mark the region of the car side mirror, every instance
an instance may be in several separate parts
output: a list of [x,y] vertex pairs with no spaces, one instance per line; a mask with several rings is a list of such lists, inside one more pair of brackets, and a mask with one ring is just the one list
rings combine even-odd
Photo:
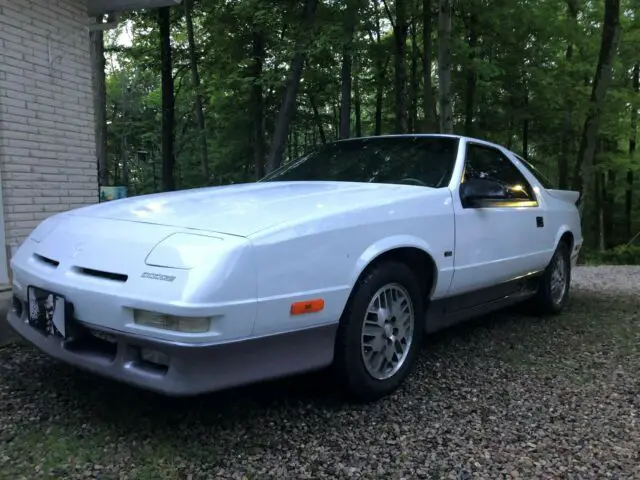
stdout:
[[499,182],[492,180],[480,178],[471,178],[465,180],[460,186],[461,200],[464,206],[474,206],[483,201],[502,200],[508,198],[506,186]]

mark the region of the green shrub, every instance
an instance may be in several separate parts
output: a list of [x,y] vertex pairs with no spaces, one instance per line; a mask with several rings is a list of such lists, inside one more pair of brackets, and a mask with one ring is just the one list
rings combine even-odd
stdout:
[[581,263],[588,264],[628,265],[640,265],[640,245],[622,245],[606,250],[602,252],[594,250],[584,250],[581,254]]

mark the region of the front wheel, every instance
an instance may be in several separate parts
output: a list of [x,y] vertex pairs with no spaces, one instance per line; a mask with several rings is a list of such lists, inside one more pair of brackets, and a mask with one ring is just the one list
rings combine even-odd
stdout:
[[566,242],[561,241],[556,250],[549,264],[543,274],[537,295],[533,298],[533,303],[537,311],[542,314],[556,314],[561,312],[568,300],[571,278],[571,270],[570,247]]
[[337,373],[346,392],[353,399],[366,402],[378,399],[396,390],[408,375],[415,364],[423,336],[424,307],[419,284],[411,270],[403,263],[389,261],[375,266],[357,284],[341,319],[336,343],[335,362]]

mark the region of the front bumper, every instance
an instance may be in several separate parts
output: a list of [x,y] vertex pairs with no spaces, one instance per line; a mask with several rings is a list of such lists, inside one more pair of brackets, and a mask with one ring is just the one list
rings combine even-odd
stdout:
[[[84,370],[138,387],[171,396],[190,396],[224,389],[289,375],[323,368],[332,362],[334,342],[337,324],[260,337],[209,345],[176,343],[109,330],[96,331],[81,323],[79,331],[83,333],[70,340],[44,335],[25,322],[25,313],[12,308],[7,318],[10,325],[26,340],[50,356]],[[144,355],[152,351],[156,360],[159,353],[162,358],[162,363],[148,361]]]

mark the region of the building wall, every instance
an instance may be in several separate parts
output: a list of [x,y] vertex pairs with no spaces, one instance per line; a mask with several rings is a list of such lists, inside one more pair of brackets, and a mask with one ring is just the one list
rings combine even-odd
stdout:
[[87,23],[86,0],[0,0],[0,173],[4,207],[6,243],[10,254],[40,221],[52,214],[98,201],[97,165],[95,151],[91,69]]

